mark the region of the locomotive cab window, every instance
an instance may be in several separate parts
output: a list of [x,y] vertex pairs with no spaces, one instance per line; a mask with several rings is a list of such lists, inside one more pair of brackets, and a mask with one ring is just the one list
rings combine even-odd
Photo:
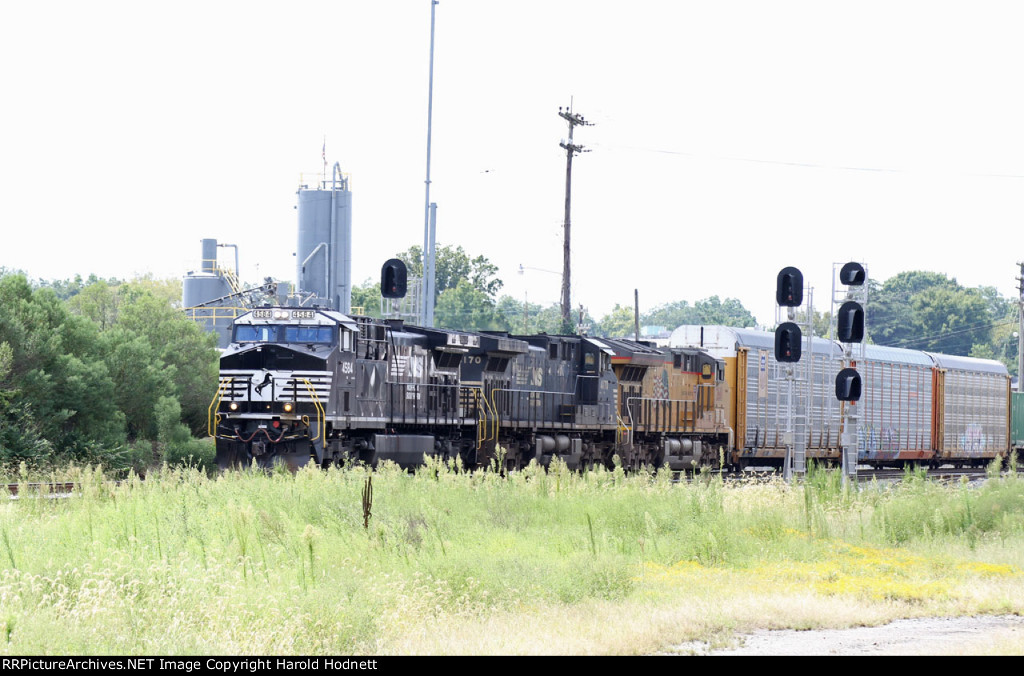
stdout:
[[274,342],[276,339],[277,327],[272,325],[235,325],[235,342]]
[[330,326],[304,325],[235,325],[235,342],[260,342],[320,344],[330,344],[334,343],[335,327]]
[[334,327],[327,326],[286,325],[282,327],[283,329],[283,342],[290,343],[323,344],[331,344],[334,340]]

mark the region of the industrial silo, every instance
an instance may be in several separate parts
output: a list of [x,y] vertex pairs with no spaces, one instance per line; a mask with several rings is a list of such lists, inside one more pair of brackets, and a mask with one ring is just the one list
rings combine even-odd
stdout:
[[308,189],[304,186],[298,190],[298,220],[297,279],[299,292],[304,305],[319,304],[346,314],[350,312],[351,300],[351,214],[352,198],[347,177],[341,173],[339,163],[334,164],[331,181],[324,180],[318,189]]
[[237,277],[234,272],[221,268],[217,261],[217,252],[218,244],[216,239],[202,239],[202,259],[199,272],[189,271],[183,280],[183,306],[188,317],[200,324],[205,330],[218,333],[218,342],[222,348],[229,344],[231,324],[238,311],[235,299],[230,297],[237,291]]

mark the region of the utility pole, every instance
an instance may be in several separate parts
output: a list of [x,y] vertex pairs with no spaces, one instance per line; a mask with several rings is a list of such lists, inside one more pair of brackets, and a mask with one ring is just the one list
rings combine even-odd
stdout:
[[571,103],[567,109],[559,108],[559,115],[569,123],[569,133],[568,142],[562,141],[559,145],[566,150],[567,160],[565,198],[563,270],[561,308],[563,333],[571,333],[571,307],[570,290],[571,286],[570,267],[571,252],[570,239],[571,186],[572,158],[577,153],[590,151],[573,143],[573,135],[574,127],[578,125],[591,126],[581,115],[572,113],[572,107]]

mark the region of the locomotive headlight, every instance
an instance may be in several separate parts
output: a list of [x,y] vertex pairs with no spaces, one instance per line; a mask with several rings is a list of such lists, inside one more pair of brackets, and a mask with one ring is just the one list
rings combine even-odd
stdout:
[[293,404],[291,403],[285,403],[283,408],[286,413],[288,413],[292,412],[293,408]]
[[238,408],[238,403],[236,402],[231,402],[229,405],[229,409],[232,411],[236,411]]

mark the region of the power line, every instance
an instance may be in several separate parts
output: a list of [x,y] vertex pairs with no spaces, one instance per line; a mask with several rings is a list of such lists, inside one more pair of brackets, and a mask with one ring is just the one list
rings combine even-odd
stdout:
[[[688,157],[697,159],[701,158],[730,161],[828,170],[904,174],[929,173],[945,173],[930,170],[926,172],[910,169],[845,165],[835,165],[811,162],[805,162],[710,154],[705,154],[669,149],[627,145],[600,143],[594,143],[595,146],[612,149],[623,149],[660,154]],[[1024,179],[1024,174],[988,172],[947,172],[952,175],[986,178],[997,178]]]
[[917,337],[896,342],[890,347],[907,347],[930,342],[941,343],[948,339],[972,332],[1012,325],[1017,320],[1007,320],[996,322],[990,322],[964,327],[941,333]]

